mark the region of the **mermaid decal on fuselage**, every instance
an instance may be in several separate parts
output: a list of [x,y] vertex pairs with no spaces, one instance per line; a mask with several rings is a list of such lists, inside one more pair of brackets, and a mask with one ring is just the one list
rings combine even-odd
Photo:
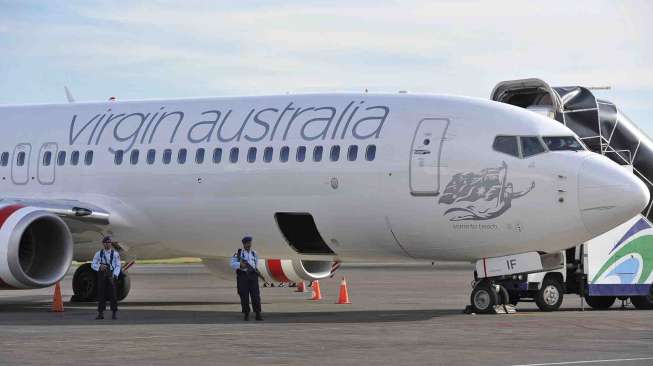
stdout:
[[455,174],[447,185],[439,200],[439,204],[458,205],[446,210],[444,215],[450,215],[450,221],[474,220],[486,220],[495,218],[506,212],[511,206],[512,200],[528,194],[535,186],[535,182],[531,183],[530,187],[523,191],[514,192],[513,184],[507,181],[507,164],[503,161],[501,166],[497,168],[486,168],[477,173],[472,172]]

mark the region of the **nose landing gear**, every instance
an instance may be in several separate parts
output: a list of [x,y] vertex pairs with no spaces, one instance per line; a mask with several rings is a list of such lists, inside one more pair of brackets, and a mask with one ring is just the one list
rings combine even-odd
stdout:
[[473,285],[473,289],[470,298],[471,305],[467,307],[466,312],[469,313],[490,314],[497,313],[505,313],[514,312],[514,308],[510,304],[510,299],[509,294],[505,287],[499,284],[494,283],[488,279],[482,279],[474,282]]

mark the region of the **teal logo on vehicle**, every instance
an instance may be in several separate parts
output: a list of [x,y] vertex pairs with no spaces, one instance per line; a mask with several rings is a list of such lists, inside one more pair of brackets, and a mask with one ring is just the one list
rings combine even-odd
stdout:
[[[623,284],[644,284],[653,271],[653,228],[647,220],[642,218],[629,229],[624,235],[615,245],[610,252],[611,255],[601,268],[591,282],[596,282],[597,280],[610,278],[612,283]],[[630,240],[634,235],[643,232],[643,234],[634,239]]]

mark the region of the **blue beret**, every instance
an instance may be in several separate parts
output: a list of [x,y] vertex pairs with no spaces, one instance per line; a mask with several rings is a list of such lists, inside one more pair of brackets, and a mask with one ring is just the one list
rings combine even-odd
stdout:
[[242,242],[243,244],[247,242],[250,242],[254,239],[250,236],[246,236],[242,238]]

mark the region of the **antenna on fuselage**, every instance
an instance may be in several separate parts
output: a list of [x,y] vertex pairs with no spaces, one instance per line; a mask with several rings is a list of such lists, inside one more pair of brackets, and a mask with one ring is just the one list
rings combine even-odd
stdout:
[[69,103],[74,103],[75,101],[70,91],[67,86],[64,86],[66,97]]

